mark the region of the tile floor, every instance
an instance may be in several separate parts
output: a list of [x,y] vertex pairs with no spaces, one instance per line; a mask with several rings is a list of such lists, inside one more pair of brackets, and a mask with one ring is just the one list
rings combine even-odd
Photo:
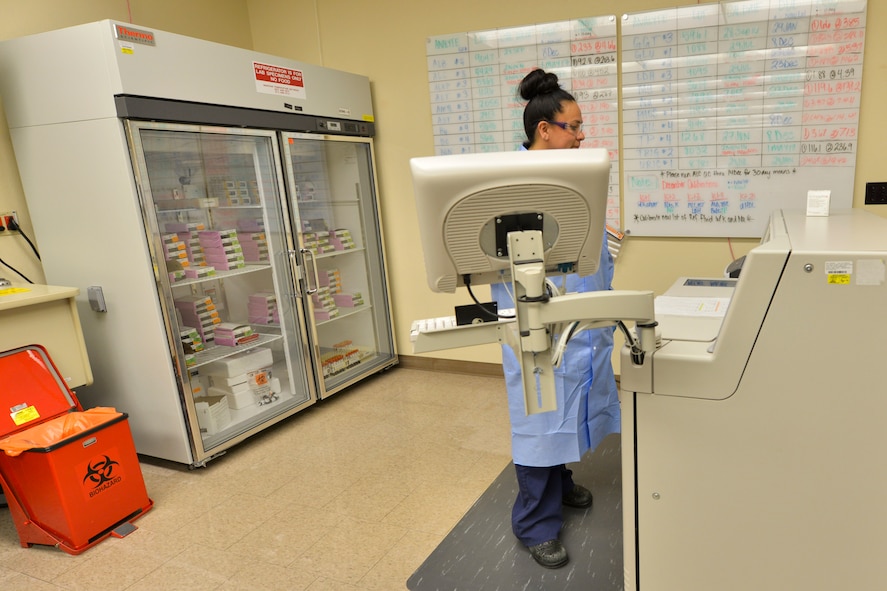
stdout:
[[142,461],[142,470],[154,508],[135,522],[139,529],[123,539],[109,538],[76,557],[42,545],[21,549],[8,509],[0,509],[0,589],[7,591],[55,591],[59,590],[148,591],[186,590],[191,591],[393,591],[406,589],[406,581],[510,462],[510,438],[503,378],[471,376],[396,367],[356,385],[254,437],[203,468],[192,471],[178,465],[149,460]]

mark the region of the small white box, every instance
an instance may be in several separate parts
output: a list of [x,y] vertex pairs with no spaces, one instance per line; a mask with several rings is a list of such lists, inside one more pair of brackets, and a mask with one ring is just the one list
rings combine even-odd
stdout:
[[266,367],[273,366],[273,355],[270,349],[262,347],[257,348],[230,356],[226,358],[208,364],[203,368],[203,372],[207,374],[220,375],[227,377],[232,377]]
[[213,396],[224,396],[227,401],[227,405],[231,408],[237,410],[256,405],[256,399],[254,391],[247,386],[246,391],[234,392],[227,392],[222,389],[214,387],[209,387],[209,393]]
[[829,215],[830,201],[830,190],[809,190],[807,193],[807,206],[806,215],[809,217],[826,217]]
[[232,378],[209,375],[209,385],[215,389],[221,391],[217,394],[239,393],[250,390],[250,385],[248,381],[249,377],[246,373]]
[[201,431],[210,435],[216,433],[229,424],[231,420],[228,399],[224,396],[207,396],[195,399],[195,409],[197,414],[198,422]]

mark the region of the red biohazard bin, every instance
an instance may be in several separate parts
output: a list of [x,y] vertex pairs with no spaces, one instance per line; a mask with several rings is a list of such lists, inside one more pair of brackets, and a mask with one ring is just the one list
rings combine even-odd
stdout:
[[22,546],[29,547],[34,544],[55,546],[70,554],[78,554],[110,536],[122,537],[135,529],[131,522],[149,510],[154,504],[148,497],[128,423],[128,415],[111,408],[97,408],[84,411],[76,397],[61,378],[44,348],[38,345],[30,345],[0,353],[0,409],[0,479]]

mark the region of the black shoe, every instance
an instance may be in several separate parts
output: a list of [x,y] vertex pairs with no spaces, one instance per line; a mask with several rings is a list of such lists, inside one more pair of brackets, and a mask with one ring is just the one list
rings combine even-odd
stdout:
[[548,568],[558,568],[566,564],[569,559],[565,548],[559,540],[553,539],[534,546],[527,547],[535,561],[542,566]]
[[586,488],[578,484],[574,484],[574,487],[567,493],[563,497],[562,501],[564,505],[576,508],[587,508],[592,506],[593,502],[592,493]]

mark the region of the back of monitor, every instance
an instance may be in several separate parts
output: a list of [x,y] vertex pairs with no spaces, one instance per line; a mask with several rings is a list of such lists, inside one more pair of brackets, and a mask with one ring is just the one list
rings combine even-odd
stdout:
[[539,229],[543,234],[545,266],[548,272],[570,271],[585,275],[594,273],[598,267],[604,229],[610,166],[608,152],[601,148],[484,153],[415,158],[410,161],[428,284],[434,292],[453,292],[468,279],[472,284],[495,283],[507,278],[509,262],[506,233],[517,229]]

